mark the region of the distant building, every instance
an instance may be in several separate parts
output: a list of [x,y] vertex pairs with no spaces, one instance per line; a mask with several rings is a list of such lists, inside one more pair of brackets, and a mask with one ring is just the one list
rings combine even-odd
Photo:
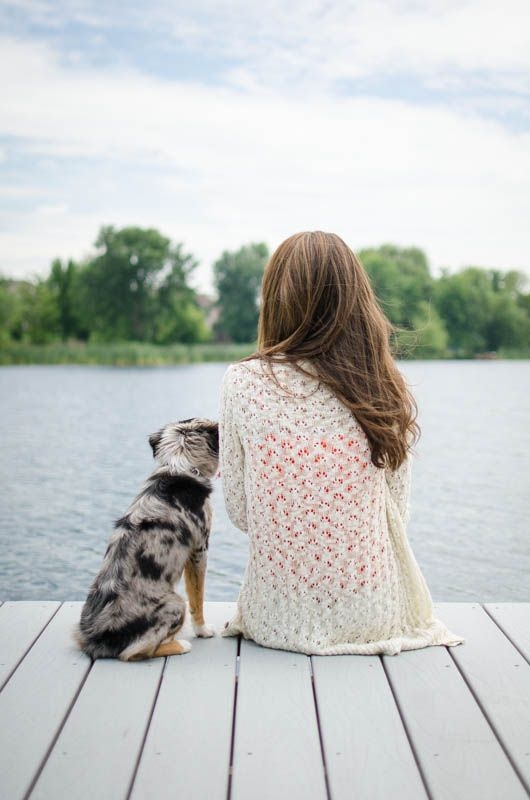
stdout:
[[215,325],[218,320],[220,313],[219,307],[216,304],[217,302],[215,298],[205,294],[197,294],[196,297],[199,307],[204,311],[206,322],[209,328],[213,330]]

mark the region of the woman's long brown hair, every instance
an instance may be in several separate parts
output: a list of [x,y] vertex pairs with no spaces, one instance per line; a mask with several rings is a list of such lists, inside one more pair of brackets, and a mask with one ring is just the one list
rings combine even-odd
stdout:
[[354,254],[338,235],[318,231],[294,234],[281,244],[268,262],[263,278],[257,352],[253,355],[270,362],[287,360],[304,372],[299,360],[310,360],[311,370],[352,412],[367,436],[374,466],[395,469],[405,460],[408,451],[419,437],[416,403],[393,359],[389,342],[392,326],[379,307],[366,272]]

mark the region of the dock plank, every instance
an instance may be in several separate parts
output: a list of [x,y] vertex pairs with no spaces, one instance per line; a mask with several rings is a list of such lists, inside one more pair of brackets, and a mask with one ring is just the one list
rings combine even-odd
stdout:
[[530,790],[530,666],[488,614],[477,604],[442,603],[435,607],[439,615],[454,630],[458,630],[466,639],[466,646],[453,648],[450,652],[464,675],[495,732],[509,753],[526,787]]
[[0,797],[10,800],[17,800],[26,794],[62,723],[90,667],[90,660],[76,649],[71,637],[72,628],[79,616],[81,603],[64,603],[60,608],[19,666],[0,694],[0,751],[2,762],[0,773]]
[[530,603],[488,603],[483,606],[509,638],[523,654],[530,664]]
[[[223,638],[217,636],[211,639],[189,638],[192,645],[192,653],[168,659],[132,793],[133,800],[143,800],[152,794],[159,800],[183,796],[188,800],[225,800],[227,793],[238,638]],[[219,631],[235,612],[235,603],[205,603],[205,619]],[[186,638],[186,630],[178,637]]]
[[320,723],[331,795],[334,800],[386,800],[394,795],[399,785],[400,795],[410,800],[426,800],[427,794],[380,659],[376,656],[349,657],[339,656],[312,656],[312,662]]
[[116,800],[127,797],[158,687],[165,659],[160,658],[142,662],[124,663],[116,659],[103,659],[96,661],[30,796],[32,800],[53,800],[67,797],[71,800]]
[[[0,697],[0,799],[56,800],[63,797],[96,800],[147,800],[150,796],[243,800],[268,800],[272,797],[311,800],[355,798],[373,800],[397,794],[415,800],[518,800],[527,797],[530,718],[530,666],[523,654],[528,654],[530,604],[436,604],[436,614],[467,641],[457,648],[432,647],[395,656],[312,656],[264,648],[242,639],[238,658],[238,638],[191,639],[193,650],[187,655],[132,664],[104,660],[92,663],[75,648],[70,634],[82,603],[5,603],[0,606],[0,660],[9,673]],[[220,630],[234,610],[234,604],[208,603],[205,616]]]
[[0,604],[0,690],[42,630],[60,606],[60,602],[20,601],[8,601]]
[[291,800],[324,800],[327,796],[316,714],[314,703],[309,657],[301,654],[259,647],[254,642],[242,640],[240,655],[240,669],[237,696],[231,800],[270,800],[270,798],[287,797]]
[[431,647],[426,649],[404,652],[397,656],[384,656],[383,661],[431,796],[433,800],[469,800],[474,797],[483,800],[522,800],[527,798],[527,794],[492,730],[451,657],[443,647]]

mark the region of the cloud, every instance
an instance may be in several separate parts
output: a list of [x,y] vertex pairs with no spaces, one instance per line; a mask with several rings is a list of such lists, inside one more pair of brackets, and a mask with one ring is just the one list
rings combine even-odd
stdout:
[[[50,196],[39,197],[39,205],[56,207],[54,215],[40,213],[34,204],[7,216],[0,235],[1,271],[44,269],[55,255],[77,257],[86,252],[101,223],[153,225],[184,244],[203,261],[199,282],[207,284],[209,265],[224,250],[252,240],[267,240],[272,246],[295,230],[318,228],[337,230],[354,248],[386,241],[424,246],[435,266],[469,263],[491,266],[527,268],[530,183],[530,136],[461,109],[434,103],[425,106],[400,99],[339,95],[319,89],[295,95],[278,87],[263,87],[251,71],[240,74],[237,85],[216,86],[159,78],[132,67],[66,67],[57,51],[43,42],[5,37],[0,44],[0,71],[11,76],[1,89],[0,131],[8,138],[5,147],[9,167],[15,143],[29,167],[48,159],[60,173],[83,161],[89,166],[63,190],[46,186]],[[380,14],[390,14],[388,5],[376,4]],[[133,167],[141,170],[141,177],[132,176]],[[307,58],[308,43],[299,59]]]
[[421,3],[404,0],[360,0],[354,3],[322,0],[293,0],[287,4],[279,0],[270,0],[265,10],[261,2],[199,0],[190,6],[159,2],[151,25],[163,25],[179,44],[189,50],[222,52],[226,58],[243,61],[246,71],[263,85],[291,86],[295,92],[301,84],[324,87],[342,80],[399,74],[413,75],[425,83],[438,76],[480,84],[486,81],[489,88],[497,86],[526,92],[530,91],[530,13],[527,0],[509,0],[501,4],[496,0],[427,0]]
[[0,198],[7,198],[11,199],[20,198],[31,198],[43,194],[43,190],[40,188],[32,186],[12,185],[4,184],[6,185],[0,185]]
[[35,210],[35,213],[40,216],[48,218],[53,217],[65,216],[68,212],[68,207],[64,204],[45,204],[37,206]]
[[[527,92],[530,88],[530,12],[526,0],[427,0],[421,3],[408,0],[336,0],[332,3],[327,0],[270,0],[265,6],[257,0],[196,0],[193,4],[163,0],[157,0],[146,15],[143,0],[127,0],[106,4],[90,0],[0,0],[6,8],[20,12],[14,16],[22,28],[31,29],[31,25],[72,31],[72,26],[91,32],[139,31],[146,42],[158,40],[160,47],[167,48],[169,39],[189,56],[204,57],[213,53],[221,55],[230,63],[226,77],[237,76],[240,67],[263,86],[280,86],[297,91],[301,83],[324,86],[341,80],[392,74],[416,75],[421,81],[445,80],[487,83]],[[120,45],[120,36],[113,39],[113,48]],[[141,54],[130,51],[130,60]]]

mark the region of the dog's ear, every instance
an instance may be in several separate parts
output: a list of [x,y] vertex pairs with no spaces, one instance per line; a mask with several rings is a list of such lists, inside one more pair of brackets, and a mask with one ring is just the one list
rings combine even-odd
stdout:
[[153,457],[156,457],[156,452],[157,448],[160,443],[162,436],[162,429],[149,436],[149,443],[152,449]]
[[215,453],[219,453],[219,428],[217,422],[207,429],[207,434],[209,443],[211,448]]
[[218,423],[209,421],[198,428],[198,432],[203,436],[204,436],[211,450],[217,454],[219,450],[219,430]]

